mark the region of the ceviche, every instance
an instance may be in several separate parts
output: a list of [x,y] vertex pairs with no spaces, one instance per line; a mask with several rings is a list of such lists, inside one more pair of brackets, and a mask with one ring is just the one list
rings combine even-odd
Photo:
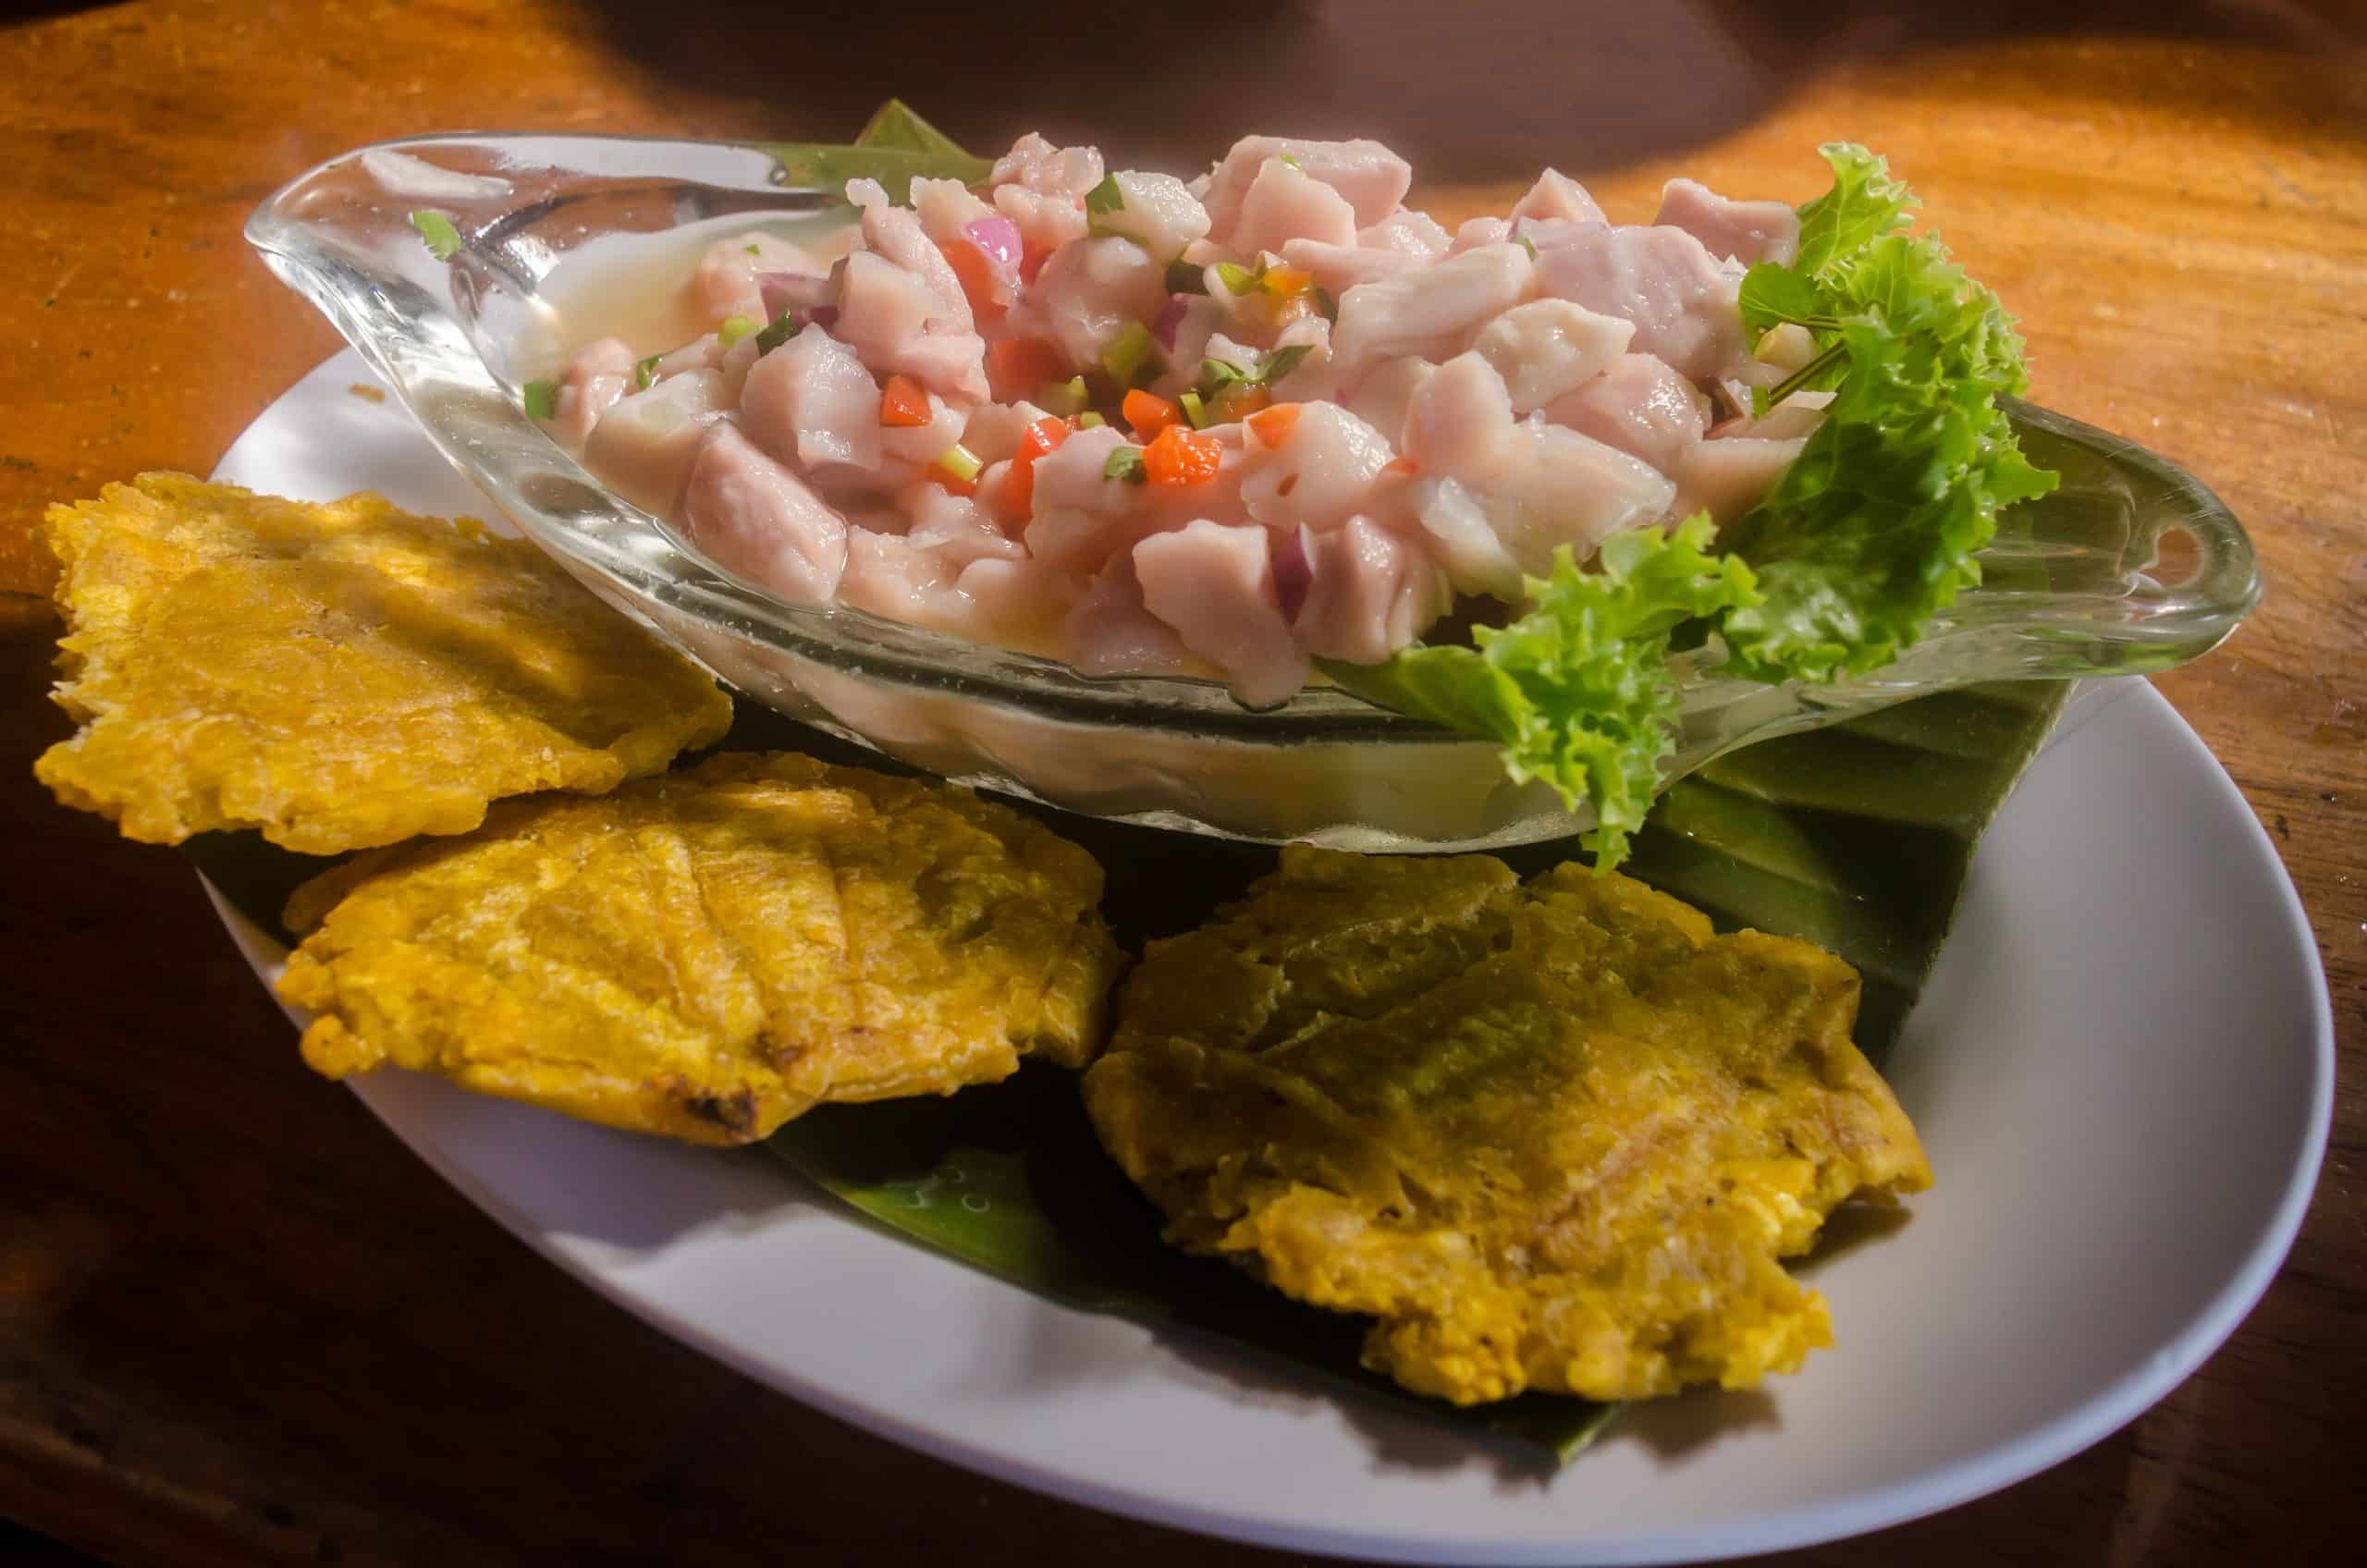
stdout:
[[830,602],[1061,660],[1086,674],[1209,676],[1253,707],[1282,703],[1314,678],[1502,741],[1515,778],[1543,778],[1597,815],[1597,852],[1610,863],[1650,801],[1675,706],[1664,668],[1673,636],[1717,637],[1735,673],[1820,680],[1880,666],[1978,573],[1997,508],[2052,483],[2022,459],[1994,397],[2022,386],[2020,342],[1993,294],[1964,276],[1934,238],[1901,234],[1911,198],[1870,153],[1830,145],[1834,190],[1800,209],[1672,179],[1646,222],[1614,222],[1576,179],[1548,168],[1509,210],[1447,228],[1407,202],[1412,168],[1380,142],[1246,136],[1197,178],[1107,167],[1099,152],[1026,135],[991,165],[933,139],[834,165],[856,220],[829,251],[756,229],[717,239],[673,286],[705,331],[663,351],[603,337],[526,392],[529,409],[596,473],[670,522],[712,560],[793,602]]

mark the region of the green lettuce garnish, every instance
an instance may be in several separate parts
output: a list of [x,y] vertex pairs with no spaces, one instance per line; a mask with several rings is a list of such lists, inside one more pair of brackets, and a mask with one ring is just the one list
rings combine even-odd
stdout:
[[1996,398],[2026,386],[2021,338],[1992,291],[1967,276],[1935,237],[1900,234],[1915,200],[1879,156],[1839,142],[1821,149],[1834,173],[1832,190],[1803,206],[1797,261],[1753,266],[1740,287],[1741,315],[1753,338],[1789,323],[1811,332],[1818,350],[1799,371],[1756,400],[1761,410],[1799,390],[1833,388],[1835,398],[1799,456],[1759,506],[1719,538],[1700,516],[1666,536],[1652,531],[1613,536],[1588,571],[1560,557],[1551,578],[1527,583],[1534,606],[1509,628],[1474,631],[1475,647],[1415,645],[1378,667],[1326,666],[1340,684],[1385,705],[1502,743],[1512,777],[1549,782],[1574,809],[1590,804],[1600,826],[1585,840],[1600,870],[1617,865],[1654,795],[1661,761],[1674,749],[1678,702],[1665,677],[1671,633],[1688,619],[1723,637],[1728,672],[1766,681],[1828,681],[1889,664],[1963,588],[1980,582],[1977,555],[1993,538],[2000,508],[2053,490],[2056,479],[2026,461]]
[[1541,779],[1574,808],[1590,802],[1599,825],[1582,841],[1605,869],[1624,859],[1628,835],[1642,823],[1655,794],[1660,762],[1673,748],[1678,698],[1665,677],[1671,633],[1680,623],[1749,603],[1756,597],[1752,571],[1740,558],[1710,554],[1716,532],[1704,513],[1668,533],[1651,528],[1618,533],[1605,542],[1591,570],[1579,570],[1566,547],[1558,552],[1551,576],[1525,584],[1534,608],[1506,627],[1474,629],[1474,646],[1417,646],[1375,668],[1329,664],[1326,670],[1352,691],[1398,710],[1502,742],[1506,768],[1515,780]]
[[1799,458],[1724,543],[1757,570],[1764,600],[1728,614],[1721,626],[1735,673],[1764,680],[1826,680],[1879,668],[1916,641],[1925,621],[1981,579],[1976,556],[1993,538],[2000,507],[2053,490],[2056,479],[2025,460],[1996,397],[2026,388],[2022,339],[1993,292],[1968,276],[1935,236],[1896,233],[1914,200],[1879,157],[1856,145],[1831,144],[1821,150],[1835,172],[1833,190],[1804,207],[1798,262],[1753,266],[1741,287],[1742,317],[1754,337],[1787,322],[1809,329],[1820,344],[1817,358],[1769,397],[1772,403],[1802,387],[1832,386],[1836,397]]

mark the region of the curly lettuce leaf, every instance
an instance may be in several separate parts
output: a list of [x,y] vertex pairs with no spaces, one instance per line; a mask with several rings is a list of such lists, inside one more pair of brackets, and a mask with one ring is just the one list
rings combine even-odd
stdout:
[[1515,780],[1542,779],[1574,809],[1591,803],[1599,825],[1583,841],[1604,871],[1624,859],[1629,834],[1641,824],[1657,789],[1660,762],[1673,748],[1678,698],[1665,678],[1671,634],[1680,623],[1753,602],[1753,573],[1740,558],[1710,555],[1715,531],[1707,515],[1696,515],[1671,533],[1651,529],[1622,533],[1604,543],[1593,570],[1580,571],[1566,548],[1557,554],[1551,577],[1527,581],[1532,609],[1507,627],[1475,629],[1474,646],[1414,646],[1377,667],[1326,665],[1327,671],[1350,690],[1400,711],[1502,743],[1506,768]]
[[1836,397],[1798,459],[1724,543],[1756,570],[1763,599],[1730,611],[1721,625],[1735,673],[1764,680],[1828,680],[1881,668],[1917,640],[1925,622],[1981,577],[1976,556],[1993,538],[2000,508],[2053,489],[2055,478],[2028,463],[1995,398],[2026,387],[2022,339],[1993,293],[1966,275],[1936,238],[1896,233],[1914,200],[1875,154],[1838,143],[1821,150],[1835,172],[1833,190],[1802,208],[1802,249],[1795,265],[1755,265],[1741,287],[1744,322],[1755,334],[1788,321],[1811,329],[1821,349],[1814,365],[1783,390],[1829,385]]
[[1822,286],[1833,287],[1851,261],[1875,241],[1906,226],[1908,211],[1920,204],[1904,183],[1890,177],[1886,159],[1851,143],[1828,143],[1819,149],[1834,173],[1833,189],[1799,208],[1800,230],[1797,259],[1791,269]]

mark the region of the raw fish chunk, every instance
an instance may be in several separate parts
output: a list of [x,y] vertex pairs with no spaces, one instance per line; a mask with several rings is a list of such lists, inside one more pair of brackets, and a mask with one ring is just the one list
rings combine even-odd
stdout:
[[1543,412],[1551,422],[1567,426],[1641,459],[1664,474],[1674,473],[1685,451],[1704,438],[1704,396],[1663,361],[1649,354],[1627,353],[1585,385],[1549,404]]
[[1478,488],[1491,485],[1503,474],[1512,459],[1515,415],[1503,380],[1483,356],[1475,351],[1458,355],[1423,379],[1410,398],[1402,434],[1403,449],[1421,474],[1455,478]]
[[702,320],[713,325],[733,315],[761,320],[766,316],[758,277],[765,273],[824,274],[828,269],[803,247],[758,230],[716,241],[705,249],[686,288],[692,308]]
[[1132,239],[1111,237],[1085,239],[1063,247],[1046,263],[1023,308],[1024,321],[1057,344],[1071,364],[1084,368],[1096,365],[1103,350],[1130,325],[1156,313],[1167,297],[1163,265]]
[[1288,242],[1298,239],[1333,247],[1351,247],[1356,243],[1356,214],[1345,197],[1305,172],[1276,158],[1263,165],[1245,192],[1233,226],[1221,234],[1222,242],[1240,253],[1280,252]]
[[1450,601],[1445,582],[1420,545],[1362,515],[1326,533],[1302,529],[1297,541],[1307,563],[1308,578],[1302,605],[1292,623],[1294,632],[1310,655],[1361,664],[1378,664],[1411,643],[1446,609]]
[[1721,527],[1731,524],[1751,509],[1797,458],[1806,444],[1804,438],[1771,439],[1744,436],[1705,440],[1687,449],[1676,469],[1677,492],[1670,509],[1678,518],[1706,509]]
[[1338,526],[1363,506],[1394,451],[1384,435],[1345,409],[1330,403],[1306,403],[1280,446],[1269,448],[1261,444],[1249,449],[1243,459],[1239,496],[1251,517],[1273,528],[1302,525],[1319,531]]
[[763,449],[779,460],[798,462],[810,472],[835,465],[873,472],[880,465],[879,387],[852,347],[811,325],[755,362],[742,388],[741,415],[747,435]]
[[1675,178],[1664,184],[1662,203],[1653,224],[1681,228],[1699,239],[1712,256],[1735,261],[1748,266],[1763,261],[1787,266],[1798,257],[1799,219],[1796,210],[1784,202],[1770,201],[1735,201],[1722,197],[1692,179]]
[[626,394],[633,381],[637,361],[630,347],[619,339],[607,337],[593,343],[575,353],[558,379],[554,396],[555,416],[550,423],[551,433],[566,446],[581,447],[604,412]]
[[584,461],[631,499],[661,516],[671,512],[705,431],[729,407],[723,375],[717,370],[697,370],[668,378],[609,407],[585,444]]
[[1679,228],[1626,227],[1590,231],[1568,243],[1540,250],[1537,269],[1538,292],[1574,301],[1600,313],[1621,317],[1636,324],[1632,350],[1659,357],[1693,382],[1707,382],[1747,355],[1737,300],[1741,270],[1720,262],[1692,235]]
[[1080,198],[1105,178],[1104,164],[1098,150],[1088,146],[1059,148],[1038,133],[1029,132],[1018,139],[1012,150],[995,164],[987,183],[994,188],[1015,186],[1040,192]]
[[1294,638],[1280,601],[1268,531],[1258,527],[1227,526],[1205,520],[1142,540],[1132,552],[1146,604],[1151,613],[1174,629],[1188,650],[1222,669],[1238,700],[1254,707],[1284,702],[1303,686],[1309,671],[1308,657]]
[[1580,183],[1549,167],[1512,209],[1512,219],[1550,220],[1600,223],[1606,221],[1604,213]]
[[1492,244],[1449,257],[1402,275],[1356,287],[1339,298],[1332,350],[1343,377],[1352,377],[1382,359],[1412,354],[1441,361],[1458,351],[1482,325],[1534,294],[1536,267],[1525,249],[1513,244]]
[[1203,202],[1216,234],[1230,233],[1252,185],[1265,165],[1288,154],[1308,177],[1331,188],[1350,202],[1357,227],[1380,223],[1397,210],[1411,184],[1411,165],[1380,143],[1367,140],[1321,141],[1258,135],[1237,141],[1211,176]]
[[1154,258],[1173,258],[1210,232],[1208,214],[1179,179],[1163,174],[1124,170],[1115,177],[1121,198],[1121,206],[1094,219],[1101,233],[1132,239]]
[[688,542],[719,565],[758,583],[792,603],[823,603],[834,596],[846,563],[848,529],[843,517],[822,501],[797,475],[762,451],[732,423],[713,425],[695,455],[684,489],[680,521]]
[[1555,299],[1534,300],[1512,309],[1487,325],[1476,337],[1473,349],[1502,376],[1515,412],[1525,414],[1571,391],[1608,368],[1625,349],[1636,330],[1630,322],[1600,314],[1571,301]]

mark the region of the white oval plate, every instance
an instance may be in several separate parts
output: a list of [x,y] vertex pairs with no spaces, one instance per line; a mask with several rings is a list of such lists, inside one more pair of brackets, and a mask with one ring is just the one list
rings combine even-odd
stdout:
[[[1839,1344],[1757,1395],[1700,1394],[1634,1408],[1597,1447],[1549,1479],[1463,1436],[1221,1347],[1053,1305],[858,1223],[759,1153],[718,1155],[605,1130],[391,1072],[355,1084],[369,1107],[431,1166],[514,1233],[605,1295],[752,1377],[872,1430],[1000,1477],[1169,1525],[1294,1549],[1402,1560],[1515,1563],[1659,1562],[1774,1550],[1874,1529],[1993,1490],[2069,1456],[2139,1415],[2209,1356],[2260,1296],[2287,1251],[2314,1183],[2330,1113],[2333,1054],[2328,997],[2304,916],[2267,839],[2226,773],[2151,687],[2130,680],[2078,705],[1982,844],[1955,935],[1891,1064],[1895,1088],[1920,1128],[1939,1182],[1896,1233],[1820,1261],[1812,1278],[1830,1297]],[[483,498],[442,465],[397,405],[351,394],[370,375],[344,352],[283,396],[230,449],[217,476],[273,493],[325,500],[366,486],[423,512],[484,511]],[[259,973],[276,973],[279,949],[227,907],[223,917]]]

